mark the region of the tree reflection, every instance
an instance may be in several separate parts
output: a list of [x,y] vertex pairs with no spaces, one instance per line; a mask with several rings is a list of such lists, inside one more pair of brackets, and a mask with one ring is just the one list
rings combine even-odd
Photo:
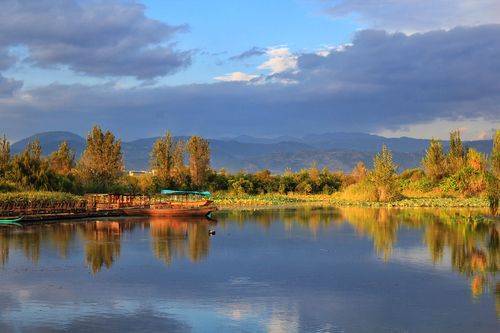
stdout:
[[168,265],[172,263],[174,258],[181,258],[188,257],[192,262],[197,262],[208,256],[209,248],[209,225],[208,221],[204,219],[196,220],[170,219],[160,219],[158,220],[151,220],[150,227],[152,242],[152,248],[156,257],[164,262]]
[[[426,246],[431,262],[438,265],[447,259],[452,270],[469,278],[472,297],[477,297],[486,292],[495,290],[497,305],[500,309],[500,288],[494,277],[499,267],[500,253],[499,227],[493,223],[483,223],[470,221],[469,216],[479,212],[470,210],[434,209],[394,209],[350,207],[346,208],[324,208],[306,207],[302,209],[287,209],[252,211],[233,211],[220,213],[219,229],[223,229],[236,225],[240,228],[255,226],[267,232],[272,227],[282,228],[289,234],[299,231],[308,233],[313,237],[320,237],[324,231],[347,226],[353,229],[359,237],[368,238],[372,243],[375,254],[386,262],[391,260],[391,256],[398,241],[398,233],[401,228],[421,230],[423,244]],[[122,235],[131,232],[136,228],[149,232],[151,239],[151,248],[153,255],[167,265],[171,265],[177,259],[186,258],[193,262],[199,262],[208,256],[210,248],[209,224],[208,220],[163,219],[118,219],[114,221],[95,221],[58,223],[25,227],[24,229],[0,228],[0,267],[5,266],[14,251],[21,253],[29,260],[36,264],[40,260],[40,248],[51,247],[63,258],[71,256],[72,249],[77,249],[83,240],[84,260],[92,273],[96,274],[104,267],[109,268],[117,261],[122,251]]]
[[99,221],[82,224],[81,227],[81,231],[85,240],[85,262],[94,275],[101,270],[104,265],[108,270],[119,256],[121,249],[121,237],[123,226],[117,222],[104,222]]
[[245,223],[259,225],[265,230],[269,229],[273,223],[281,223],[287,232],[291,232],[296,228],[308,229],[315,238],[323,229],[329,229],[343,224],[352,227],[359,236],[371,239],[375,253],[386,262],[390,260],[393,249],[397,242],[397,236],[400,228],[422,229],[423,242],[427,247],[431,261],[435,264],[442,262],[445,257],[445,253],[449,253],[450,264],[452,269],[470,279],[471,292],[474,297],[478,297],[487,290],[498,290],[498,285],[494,286],[495,282],[494,277],[499,265],[499,236],[497,226],[493,223],[474,222],[469,216],[485,212],[476,210],[464,209],[400,209],[356,207],[315,209],[311,206],[304,209],[284,209],[268,211],[264,210],[255,212],[247,211],[234,211],[225,213],[220,226],[224,227],[235,222],[244,227]]

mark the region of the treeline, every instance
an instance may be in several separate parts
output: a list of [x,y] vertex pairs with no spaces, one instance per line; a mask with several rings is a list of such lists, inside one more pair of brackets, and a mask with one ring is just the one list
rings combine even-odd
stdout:
[[294,172],[288,170],[281,174],[272,174],[268,169],[253,173],[242,172],[231,174],[223,170],[213,170],[210,166],[210,148],[207,140],[198,136],[191,137],[188,141],[174,140],[169,132],[155,142],[151,152],[149,173],[130,176],[124,170],[121,142],[109,131],[104,132],[97,126],[87,135],[87,145],[80,159],[76,160],[75,155],[64,141],[59,149],[46,158],[42,156],[40,142],[36,140],[28,145],[24,151],[11,157],[9,141],[0,138],[0,191],[17,190],[38,190],[61,191],[76,193],[138,193],[153,194],[164,188],[189,189],[207,189],[213,191],[228,191],[239,194],[289,193],[316,194],[331,194],[337,192],[346,199],[373,201],[392,201],[403,197],[442,196],[472,196],[487,195],[498,203],[500,170],[500,130],[494,132],[493,149],[489,156],[464,146],[457,130],[450,133],[450,148],[446,153],[440,140],[431,140],[420,167],[399,172],[389,149],[385,146],[374,156],[373,168],[369,168],[360,161],[350,173],[320,169],[314,162],[310,168]]
[[393,163],[390,151],[384,146],[381,153],[375,156],[373,170],[367,170],[363,164],[359,163],[350,175],[356,177],[356,182],[345,189],[344,194],[347,198],[372,201],[390,201],[402,197],[445,197],[454,196],[458,197],[487,196],[494,207],[498,207],[498,202],[500,194],[500,131],[498,130],[494,133],[492,153],[488,156],[474,149],[464,147],[459,131],[451,131],[449,150],[445,153],[442,143],[435,139],[431,140],[422,160],[420,168],[403,170],[401,173],[397,173],[397,166]]
[[210,152],[207,140],[197,136],[191,137],[187,142],[179,141],[174,143],[169,132],[155,143],[151,153],[151,173],[139,177],[129,176],[125,171],[121,143],[110,131],[103,131],[99,126],[95,126],[88,135],[86,141],[86,147],[80,158],[76,159],[75,153],[71,150],[66,142],[62,142],[57,151],[46,157],[42,156],[40,141],[36,139],[28,144],[26,148],[19,154],[12,156],[10,150],[10,142],[4,137],[0,139],[0,191],[59,191],[79,194],[86,193],[157,193],[161,188],[170,187],[186,189],[191,188],[200,188],[205,185],[210,171]]

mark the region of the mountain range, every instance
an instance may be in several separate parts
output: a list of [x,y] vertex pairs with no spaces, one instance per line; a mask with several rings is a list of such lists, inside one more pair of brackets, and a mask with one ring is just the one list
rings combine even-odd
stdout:
[[[363,133],[338,133],[313,134],[302,137],[283,136],[274,138],[261,138],[244,135],[235,137],[228,137],[217,139],[209,139],[211,152],[212,166],[217,169],[224,168],[229,171],[234,172],[244,170],[252,172],[263,169],[268,169],[274,172],[281,172],[288,168],[295,171],[309,166],[315,161],[320,168],[325,166],[333,170],[350,171],[359,160],[370,166],[372,163],[373,155],[380,150],[383,144],[387,145],[393,153],[394,159],[401,169],[418,166],[429,143],[429,139],[418,139],[406,137],[392,138]],[[66,141],[78,157],[84,150],[86,141],[82,136],[69,132],[55,131],[36,134],[12,144],[11,149],[13,154],[21,152],[29,142],[38,138],[41,143],[43,155],[47,155],[56,150],[62,141]],[[127,170],[148,170],[149,154],[153,144],[159,138],[153,137],[124,142],[122,144],[125,166]],[[492,140],[477,140],[475,141],[465,141],[464,145],[485,153],[490,153],[492,146]],[[173,139],[186,141],[187,137],[180,136]],[[449,144],[445,140],[442,144],[446,150]]]

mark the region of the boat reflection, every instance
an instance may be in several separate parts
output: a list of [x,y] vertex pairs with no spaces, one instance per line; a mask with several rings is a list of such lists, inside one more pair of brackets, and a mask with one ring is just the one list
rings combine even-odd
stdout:
[[193,262],[197,262],[208,256],[209,248],[209,225],[214,224],[214,221],[206,220],[195,220],[155,219],[151,219],[149,225],[152,242],[152,247],[155,257],[161,260],[168,265],[172,263],[174,258],[188,258]]
[[[471,214],[478,214],[477,210],[399,209],[365,208],[321,208],[308,207],[301,209],[288,209],[253,211],[237,211],[221,212],[217,228],[223,229],[233,227],[245,228],[253,224],[266,231],[275,224],[290,234],[307,231],[312,237],[321,237],[323,231],[337,229],[348,226],[354,230],[358,236],[369,239],[373,245],[374,253],[386,263],[397,259],[397,250],[398,234],[404,229],[415,229],[420,230],[428,257],[421,259],[436,265],[443,265],[469,279],[472,297],[477,297],[488,291],[496,294],[498,299],[500,286],[494,278],[500,263],[499,225],[492,223],[483,223],[466,221]],[[84,261],[92,274],[96,274],[104,268],[108,269],[119,260],[122,250],[123,234],[135,232],[145,232],[150,238],[152,255],[167,265],[171,265],[177,260],[187,259],[194,263],[202,261],[209,255],[210,247],[209,231],[214,222],[205,219],[143,218],[121,218],[109,220],[63,223],[30,226],[23,229],[7,228],[0,228],[0,266],[7,266],[9,257],[13,252],[20,252],[29,260],[36,264],[40,259],[40,247],[52,247],[62,258],[66,258],[78,249],[84,248]]]

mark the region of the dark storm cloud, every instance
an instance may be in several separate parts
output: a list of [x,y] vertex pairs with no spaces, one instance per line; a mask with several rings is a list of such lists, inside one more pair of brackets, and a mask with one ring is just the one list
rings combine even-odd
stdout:
[[187,30],[187,26],[173,26],[145,17],[144,6],[129,2],[108,1],[46,0],[5,0],[1,2],[0,19],[0,52],[12,46],[26,46],[29,52],[28,61],[37,66],[43,67],[66,66],[72,70],[96,76],[133,76],[143,80],[170,74],[190,64],[191,58],[190,52],[177,51],[170,42],[175,33]]
[[[66,129],[82,133],[96,122],[117,132],[125,138],[157,135],[169,127],[176,133],[198,133],[211,136],[243,133],[269,135],[292,134],[299,135],[313,131],[375,131],[383,129],[397,129],[408,125],[440,119],[451,120],[483,118],[499,122],[500,88],[500,24],[408,35],[372,30],[361,31],[355,37],[351,46],[332,51],[329,55],[303,54],[298,56],[297,70],[256,79],[249,83],[232,82],[165,87],[117,88],[110,84],[95,86],[71,85],[52,85],[27,91],[22,95],[0,104],[0,123],[6,127],[7,134],[20,136],[47,129]],[[14,113],[17,118],[8,122],[3,120]]]
[[252,57],[264,55],[266,53],[266,49],[254,46],[250,49],[243,52],[237,55],[230,57],[229,60],[243,60]]

